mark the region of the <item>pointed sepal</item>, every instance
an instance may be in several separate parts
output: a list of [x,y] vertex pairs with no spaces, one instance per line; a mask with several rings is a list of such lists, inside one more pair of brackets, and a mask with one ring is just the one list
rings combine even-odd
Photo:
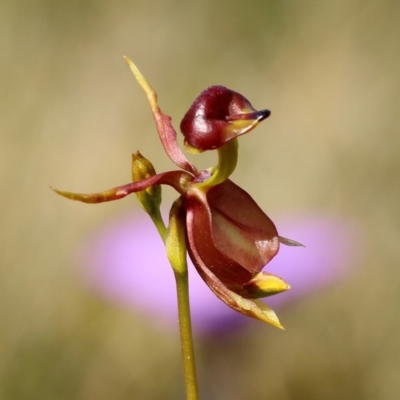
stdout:
[[305,247],[304,245],[299,242],[280,236],[279,237],[279,242],[282,244],[293,247]]
[[285,291],[290,289],[290,285],[281,278],[272,274],[265,272],[261,272],[256,275],[248,282],[243,286],[244,291],[240,294],[246,298],[256,299],[271,296]]
[[178,145],[176,137],[177,136],[176,132],[171,123],[171,117],[163,113],[159,107],[157,99],[157,94],[147,81],[133,62],[128,57],[124,57],[128,65],[139,84],[144,91],[150,105],[151,111],[153,115],[160,138],[161,141],[166,152],[169,157],[176,165],[184,170],[195,174],[198,170],[189,162],[182,152]]
[[99,203],[117,200],[123,198],[132,193],[135,193],[146,189],[154,185],[161,184],[165,184],[171,186],[176,189],[179,193],[183,194],[187,192],[187,187],[193,179],[193,176],[183,171],[168,171],[170,172],[161,173],[142,180],[138,182],[134,182],[97,193],[92,193],[88,194],[63,191],[50,187],[54,192],[66,198],[86,203]]

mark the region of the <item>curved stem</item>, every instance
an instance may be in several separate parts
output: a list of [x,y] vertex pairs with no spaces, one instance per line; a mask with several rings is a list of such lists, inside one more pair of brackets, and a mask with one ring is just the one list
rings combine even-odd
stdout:
[[238,154],[238,141],[236,137],[228,142],[218,149],[218,165],[211,169],[212,173],[211,177],[203,182],[192,185],[199,188],[204,187],[209,187],[217,185],[225,181],[232,174],[235,169],[237,164]]

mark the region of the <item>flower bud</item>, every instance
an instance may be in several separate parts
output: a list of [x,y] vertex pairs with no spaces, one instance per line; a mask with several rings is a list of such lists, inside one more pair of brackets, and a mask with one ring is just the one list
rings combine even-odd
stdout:
[[185,138],[185,144],[187,147],[197,149],[201,151],[215,149],[217,149],[230,140],[251,130],[261,121],[271,115],[269,110],[256,111],[247,99],[240,94],[225,87],[217,85],[209,87],[199,95],[185,115],[181,123],[180,128]]
[[[161,203],[161,185],[155,185],[149,187],[144,190],[137,192],[136,195],[145,211],[151,215],[155,214],[156,210],[159,210]],[[139,151],[132,155],[132,176],[134,183],[150,177],[156,175],[155,169],[154,168],[150,161],[143,157]]]

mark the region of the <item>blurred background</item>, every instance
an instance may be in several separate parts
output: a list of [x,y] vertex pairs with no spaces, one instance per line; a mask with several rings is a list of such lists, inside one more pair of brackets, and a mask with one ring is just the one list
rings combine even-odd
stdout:
[[[158,329],[150,322],[93,294],[81,282],[75,265],[76,253],[89,233],[122,212],[141,212],[133,197],[104,205],[88,206],[56,197],[47,186],[74,191],[95,192],[130,181],[130,154],[138,149],[153,162],[158,172],[174,168],[161,148],[145,98],[121,56],[129,55],[158,92],[161,109],[172,117],[176,127],[194,99],[207,85],[223,84],[245,95],[256,108],[270,108],[273,114],[258,129],[240,140],[239,166],[232,179],[249,192],[269,216],[302,212],[335,214],[355,225],[363,235],[362,259],[344,282],[279,311],[285,332],[257,322],[235,335],[198,337],[196,343],[201,394],[204,399],[398,399],[400,391],[400,334],[399,330],[400,282],[400,128],[399,117],[400,87],[400,3],[396,1],[316,0],[302,1],[250,0],[243,2],[205,0],[200,2],[137,0],[130,1],[46,0],[0,2],[0,176],[1,180],[0,275],[0,399],[117,399],[184,399],[178,335]],[[203,169],[215,163],[215,154],[201,154],[190,159]],[[163,194],[167,204],[177,196],[167,188]]]

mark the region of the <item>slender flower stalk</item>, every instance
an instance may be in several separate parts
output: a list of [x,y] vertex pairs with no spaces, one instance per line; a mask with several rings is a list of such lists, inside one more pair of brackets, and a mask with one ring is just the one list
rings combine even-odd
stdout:
[[[179,320],[187,399],[198,400],[189,300],[188,275],[186,256],[187,252],[200,276],[216,296],[228,306],[243,314],[283,329],[274,311],[259,299],[288,290],[290,286],[283,279],[262,270],[278,252],[280,243],[291,246],[302,246],[298,242],[279,236],[275,225],[247,193],[229,179],[237,164],[238,154],[238,137],[250,131],[271,114],[269,110],[256,111],[244,96],[222,86],[212,86],[203,91],[196,99],[185,115],[180,125],[186,150],[195,153],[211,150],[218,150],[218,166],[200,171],[187,160],[178,145],[170,117],[164,114],[158,106],[157,95],[131,60],[126,58],[128,65],[147,96],[161,141],[168,156],[181,169],[157,174],[152,164],[138,152],[132,156],[132,172],[133,182],[98,193],[84,194],[52,190],[66,198],[87,203],[97,203],[118,200],[134,192],[145,211],[149,214],[164,242],[168,259],[174,272],[177,290]],[[161,188],[163,184],[171,186],[180,194],[170,210],[169,223],[166,227],[160,213],[161,197]]]
[[[181,228],[179,221],[180,216],[182,199],[180,197],[173,205],[170,212],[170,218],[169,225],[167,230],[162,220],[159,208],[156,216],[149,214],[155,224],[166,247],[168,258],[173,269],[176,285],[178,308],[178,315],[182,357],[184,372],[187,400],[198,400],[198,391],[194,349],[193,344],[193,338],[189,300],[189,292],[188,271],[186,257],[186,247],[184,235],[186,233]],[[160,220],[156,219],[160,215]]]
[[175,273],[175,277],[177,292],[178,304],[179,326],[181,346],[186,392],[187,400],[198,400],[198,389],[193,340],[193,339],[189,300],[189,288],[187,266],[186,267],[186,271],[181,274]]

